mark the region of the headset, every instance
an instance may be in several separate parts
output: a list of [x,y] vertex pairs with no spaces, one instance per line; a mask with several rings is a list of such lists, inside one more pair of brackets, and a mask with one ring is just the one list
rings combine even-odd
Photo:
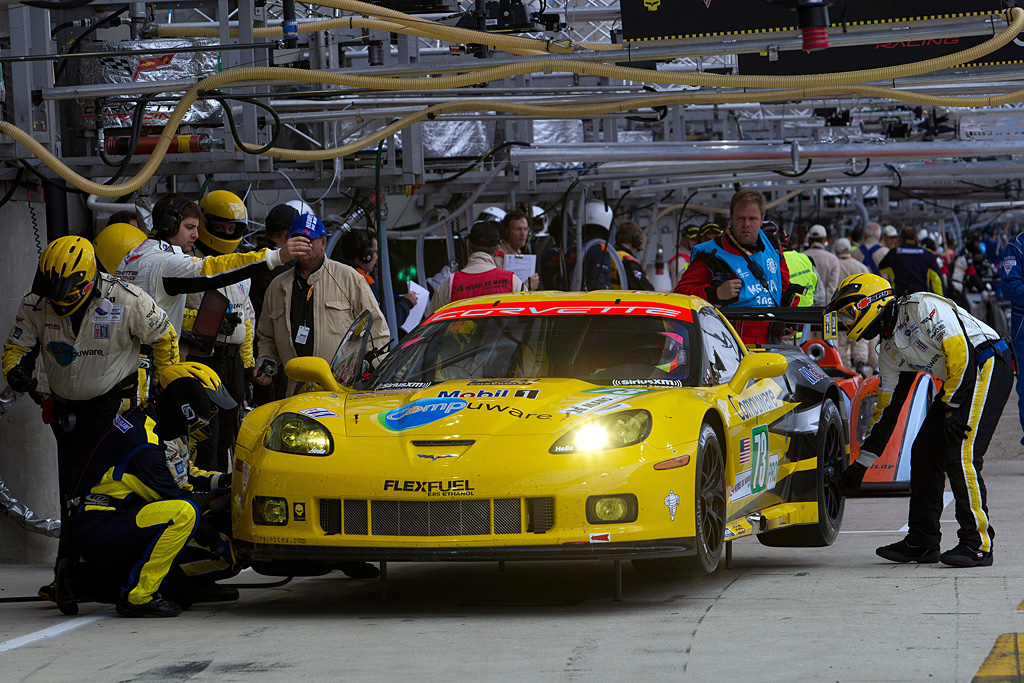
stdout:
[[349,258],[364,264],[369,264],[373,259],[373,239],[376,239],[376,235],[370,231],[356,228],[352,228],[344,233],[342,240],[342,252],[344,258]]
[[188,199],[184,197],[177,201],[171,209],[161,217],[160,222],[155,227],[156,235],[161,239],[166,240],[172,237],[177,233],[180,224],[183,219],[181,213],[184,208],[192,202]]

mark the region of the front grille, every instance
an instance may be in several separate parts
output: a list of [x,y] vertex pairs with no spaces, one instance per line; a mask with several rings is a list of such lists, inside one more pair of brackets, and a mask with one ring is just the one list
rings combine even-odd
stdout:
[[403,536],[440,536],[485,535],[490,534],[490,503],[486,500],[455,500],[451,501],[371,501],[372,530],[374,535]]
[[332,499],[320,500],[320,524],[325,534],[330,535],[340,533],[341,529],[341,509],[340,500]]
[[325,534],[432,537],[431,536],[507,535],[524,533],[523,511],[525,501],[526,519],[526,533],[544,533],[554,526],[554,498],[536,498],[526,499],[512,498],[490,500],[470,499],[426,501],[408,501],[348,499],[320,499],[320,523]]
[[344,530],[345,534],[364,535],[368,533],[368,517],[367,504],[365,500],[360,500],[346,499],[344,502]]

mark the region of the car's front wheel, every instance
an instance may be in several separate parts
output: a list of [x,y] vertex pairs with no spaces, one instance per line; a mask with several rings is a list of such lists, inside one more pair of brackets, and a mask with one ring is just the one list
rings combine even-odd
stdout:
[[694,508],[696,555],[686,557],[633,560],[633,566],[639,573],[663,575],[696,575],[713,573],[718,567],[723,550],[726,517],[725,456],[718,437],[712,426],[704,422],[701,427],[695,461],[696,475],[694,488],[695,496]]

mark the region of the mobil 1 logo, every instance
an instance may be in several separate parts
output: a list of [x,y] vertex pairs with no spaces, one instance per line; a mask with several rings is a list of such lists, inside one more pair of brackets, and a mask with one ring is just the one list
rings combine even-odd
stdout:
[[752,452],[751,456],[752,462],[751,493],[755,494],[762,493],[775,487],[777,481],[779,458],[777,454],[769,454],[768,425],[761,425],[753,428],[751,439]]

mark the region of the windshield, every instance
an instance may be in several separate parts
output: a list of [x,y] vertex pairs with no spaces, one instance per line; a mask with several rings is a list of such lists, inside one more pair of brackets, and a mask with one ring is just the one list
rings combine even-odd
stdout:
[[692,348],[692,323],[652,316],[575,316],[511,316],[437,321],[415,331],[397,350],[391,353],[372,378],[368,388],[402,385],[413,386],[450,380],[516,378],[576,378],[598,383],[620,380],[674,380],[679,384],[692,384],[694,360]]

